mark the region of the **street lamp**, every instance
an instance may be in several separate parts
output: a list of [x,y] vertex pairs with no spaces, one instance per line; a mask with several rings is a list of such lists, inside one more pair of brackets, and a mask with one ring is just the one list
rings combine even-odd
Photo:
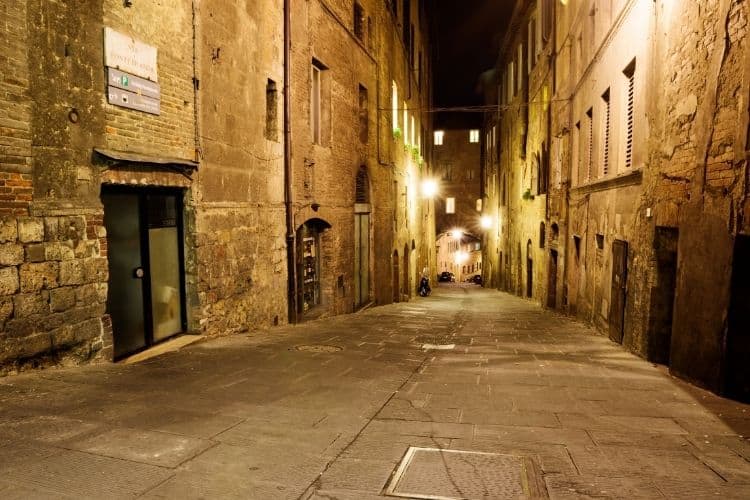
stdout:
[[486,230],[491,228],[493,225],[493,221],[491,216],[485,215],[481,217],[480,222],[481,228]]
[[433,179],[425,179],[422,183],[422,193],[425,198],[432,198],[436,196],[438,192],[438,186],[437,182]]
[[460,229],[454,229],[451,231],[451,235],[454,239],[458,240],[461,240],[463,236],[463,231]]

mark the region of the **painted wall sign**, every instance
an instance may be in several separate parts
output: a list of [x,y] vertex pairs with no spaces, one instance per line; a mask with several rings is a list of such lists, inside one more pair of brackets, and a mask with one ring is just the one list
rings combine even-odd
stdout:
[[141,95],[155,99],[160,99],[160,85],[155,82],[138,77],[114,68],[108,68],[108,85],[135,93]]
[[158,81],[157,68],[157,48],[146,44],[116,31],[108,27],[104,27],[104,43],[105,65],[156,82]]
[[160,100],[152,98],[112,86],[108,86],[108,102],[111,104],[156,115],[160,115]]

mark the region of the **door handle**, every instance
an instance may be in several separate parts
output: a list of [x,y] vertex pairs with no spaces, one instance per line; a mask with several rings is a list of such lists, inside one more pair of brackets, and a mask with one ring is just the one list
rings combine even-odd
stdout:
[[138,267],[134,269],[133,274],[134,274],[134,278],[141,279],[144,277],[145,273],[143,268],[142,267]]

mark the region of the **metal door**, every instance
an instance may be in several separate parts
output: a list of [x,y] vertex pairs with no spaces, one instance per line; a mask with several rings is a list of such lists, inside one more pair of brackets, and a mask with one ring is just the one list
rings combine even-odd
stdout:
[[609,322],[610,337],[614,342],[622,343],[624,334],[624,322],[626,297],[628,244],[624,241],[616,240],[613,243],[613,259]]
[[112,319],[115,359],[134,353],[175,334],[185,331],[183,250],[181,228],[181,204],[176,192],[162,192],[154,189],[144,190],[104,187],[102,194],[105,227],[107,231],[109,271],[107,309]]
[[145,347],[147,343],[145,324],[144,291],[143,279],[145,272],[143,268],[139,198],[137,194],[117,192],[102,194],[104,209],[104,221],[107,232],[109,269],[109,282],[107,308],[112,319],[114,338],[114,357],[118,358]]
[[369,302],[370,298],[369,292],[370,284],[369,262],[370,258],[370,215],[366,213],[355,214],[355,296],[356,306],[362,306]]

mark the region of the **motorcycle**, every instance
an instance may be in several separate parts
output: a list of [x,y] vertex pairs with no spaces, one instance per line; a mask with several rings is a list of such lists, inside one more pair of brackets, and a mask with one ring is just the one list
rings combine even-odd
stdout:
[[430,295],[431,293],[431,289],[429,284],[429,280],[426,276],[422,276],[419,284],[418,291],[419,295],[422,297],[426,297]]

